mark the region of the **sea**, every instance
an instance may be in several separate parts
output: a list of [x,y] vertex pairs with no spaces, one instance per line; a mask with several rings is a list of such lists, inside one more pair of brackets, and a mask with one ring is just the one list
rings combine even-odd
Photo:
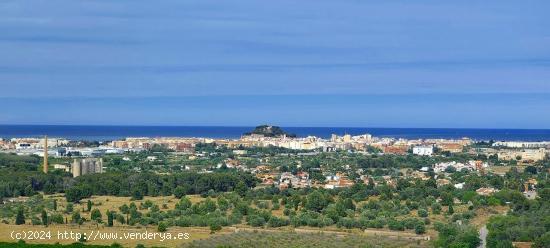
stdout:
[[[224,138],[229,139],[238,138],[244,133],[251,131],[254,127],[238,126],[110,126],[62,125],[0,125],[0,138],[7,139],[11,138],[40,137],[46,135],[57,138],[64,138],[72,140],[105,141],[122,139],[128,137],[191,137]],[[345,135],[343,134],[358,135],[367,133],[377,137],[384,137],[414,139],[458,139],[466,137],[479,141],[487,140],[504,141],[550,141],[550,129],[477,129],[455,128],[417,128],[341,127],[281,127],[289,133],[295,133],[298,137],[315,136],[325,138],[330,138],[331,134]]]

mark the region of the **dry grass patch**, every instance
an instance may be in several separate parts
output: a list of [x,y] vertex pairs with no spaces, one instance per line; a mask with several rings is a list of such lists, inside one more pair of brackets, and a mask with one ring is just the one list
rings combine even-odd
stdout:
[[[140,243],[146,246],[165,247],[175,247],[183,243],[187,243],[195,240],[208,238],[212,236],[207,228],[189,228],[173,227],[168,229],[167,233],[175,237],[181,233],[188,233],[190,238],[186,240],[177,239],[165,240],[161,242],[159,238],[152,240],[147,240],[125,239],[124,234],[132,233],[157,232],[156,228],[144,228],[123,226],[113,227],[105,227],[85,224],[81,226],[73,225],[52,225],[48,227],[28,225],[14,225],[0,224],[0,242],[17,242],[17,240],[12,239],[10,235],[12,231],[18,232],[39,231],[51,231],[51,239],[41,240],[24,240],[28,243],[37,244],[53,244],[57,243],[64,244],[70,244],[75,242],[75,240],[58,239],[58,232],[72,231],[76,233],[95,233],[99,231],[103,233],[117,233],[119,239],[91,240],[86,242],[87,244],[106,245],[110,245],[116,242],[126,247],[134,247]],[[229,230],[221,230],[219,234],[227,233]]]

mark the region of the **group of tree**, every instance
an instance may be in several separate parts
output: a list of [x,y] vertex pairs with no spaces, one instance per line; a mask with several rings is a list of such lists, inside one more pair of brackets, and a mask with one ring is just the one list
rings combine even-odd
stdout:
[[67,200],[71,202],[77,202],[82,199],[95,195],[132,196],[133,199],[140,200],[145,196],[173,195],[204,194],[210,191],[219,192],[225,192],[237,189],[239,185],[249,188],[254,187],[258,180],[249,173],[230,171],[225,172],[203,173],[186,172],[167,175],[162,175],[151,173],[112,173],[94,174],[86,175],[76,178],[76,180],[65,192]]
[[487,225],[489,232],[487,239],[488,247],[512,247],[512,242],[534,242],[534,247],[549,247],[550,241],[550,188],[544,188],[539,191],[539,198],[532,200],[527,199],[520,193],[512,191],[499,192],[504,200],[510,203],[511,209],[506,215],[493,216]]

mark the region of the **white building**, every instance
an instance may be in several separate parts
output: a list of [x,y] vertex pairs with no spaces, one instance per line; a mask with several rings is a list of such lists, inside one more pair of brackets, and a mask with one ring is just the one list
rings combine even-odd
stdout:
[[539,142],[532,142],[512,141],[498,141],[500,142],[496,142],[491,146],[496,147],[500,147],[519,148],[543,148],[550,147],[550,143],[549,141]]
[[453,167],[456,171],[460,171],[465,170],[472,171],[476,170],[476,166],[475,161],[471,161],[467,163],[466,164],[454,161],[450,161],[452,162],[445,162],[439,163],[434,165],[433,169],[435,173],[439,173],[443,172],[449,167]]
[[245,150],[233,150],[233,154],[238,155],[246,155],[247,153],[247,151]]
[[413,148],[413,154],[423,156],[432,156],[434,151],[433,146],[416,146],[414,147]]

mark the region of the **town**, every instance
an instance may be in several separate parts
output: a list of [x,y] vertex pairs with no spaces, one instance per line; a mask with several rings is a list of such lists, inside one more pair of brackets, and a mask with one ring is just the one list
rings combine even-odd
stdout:
[[[132,137],[110,141],[78,141],[52,137],[8,138],[0,140],[0,169],[6,172],[0,185],[0,219],[13,229],[30,217],[34,225],[67,225],[72,228],[93,228],[94,224],[123,228],[155,225],[162,232],[184,228],[209,226],[211,234],[250,228],[320,228],[326,231],[353,230],[358,229],[371,234],[384,229],[422,244],[446,242],[454,238],[440,235],[445,228],[459,228],[454,231],[477,236],[477,228],[485,228],[486,222],[505,221],[496,218],[528,201],[537,201],[548,198],[547,192],[550,142],[495,141],[462,139],[414,139],[375,137],[369,134],[355,135],[332,135],[327,139],[312,136],[297,137],[275,126],[263,125],[237,139],[220,139],[193,137]],[[515,239],[500,240],[490,236],[479,238],[485,242],[519,244]],[[16,183],[32,180],[32,185]],[[32,216],[40,214],[42,210],[43,219]],[[185,217],[184,212],[194,217]]]
[[[427,164],[418,164],[416,170],[410,175],[427,181],[429,172],[440,173],[458,171],[466,171],[485,173],[495,167],[502,168],[509,166],[528,166],[547,159],[550,142],[492,141],[473,141],[466,137],[458,140],[440,139],[423,139],[409,140],[401,138],[381,138],[366,134],[354,136],[347,134],[340,136],[334,134],[328,139],[311,136],[301,138],[287,136],[279,127],[267,126],[259,126],[256,133],[245,134],[239,139],[224,139],[177,137],[140,138],[130,137],[125,139],[105,142],[83,142],[57,138],[16,138],[0,140],[1,152],[56,158],[64,162],[52,164],[53,170],[61,170],[72,173],[74,177],[90,173],[100,173],[113,168],[108,164],[115,161],[119,163],[136,164],[136,159],[131,154],[159,150],[143,158],[142,162],[150,164],[161,172],[177,170],[189,170],[205,173],[221,168],[236,169],[252,173],[258,177],[265,186],[274,185],[280,188],[289,188],[321,187],[328,188],[349,187],[358,181],[368,184],[371,178],[368,173],[349,164],[342,164],[336,168],[329,163],[321,164],[316,168],[302,169],[302,163],[308,159],[330,154],[367,155],[423,156],[431,158]],[[257,152],[257,148],[274,151],[275,157]],[[383,181],[393,186],[396,181],[388,176]],[[275,128],[277,135],[264,131]],[[134,166],[131,170],[142,171],[142,167]],[[323,174],[314,178],[310,176],[312,169],[316,175]],[[453,160],[453,154],[464,155]],[[447,182],[443,177],[438,180],[442,183]],[[104,165],[103,157],[110,161]],[[293,173],[288,168],[294,168]]]

